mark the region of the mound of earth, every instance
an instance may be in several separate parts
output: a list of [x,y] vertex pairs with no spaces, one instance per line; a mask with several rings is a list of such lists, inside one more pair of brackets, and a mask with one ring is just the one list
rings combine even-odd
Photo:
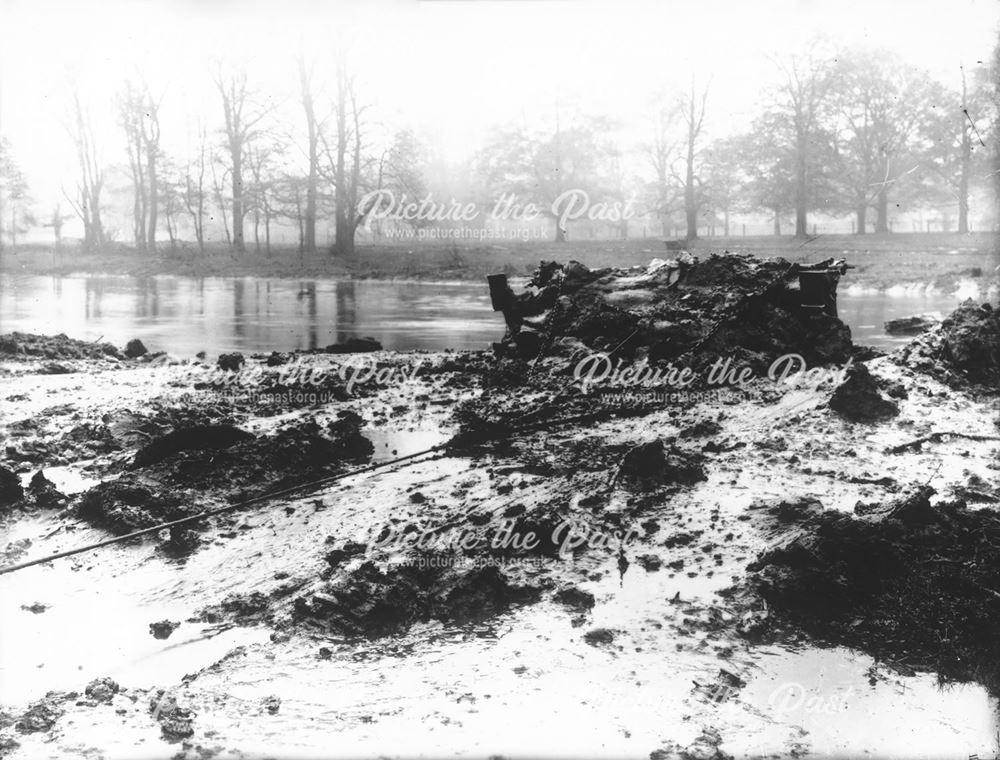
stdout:
[[899,407],[893,402],[883,397],[875,380],[865,365],[858,364],[850,367],[845,380],[834,390],[829,402],[829,407],[845,418],[853,422],[875,422],[899,415]]
[[0,359],[30,359],[34,358],[51,359],[120,359],[124,357],[120,349],[109,343],[88,342],[72,339],[63,334],[47,336],[17,332],[0,335]]
[[496,567],[470,568],[436,560],[448,559],[442,555],[412,558],[414,563],[393,565],[384,571],[371,562],[365,562],[347,576],[323,585],[315,593],[295,599],[293,620],[337,635],[379,637],[401,632],[415,623],[436,620],[451,624],[462,624],[479,621],[501,613],[515,605],[538,601],[538,589],[512,585]]
[[804,306],[799,286],[800,274],[810,270],[827,273],[830,302],[835,302],[836,281],[847,268],[842,262],[824,261],[810,268],[778,258],[766,260],[744,255],[714,255],[702,262],[687,254],[678,262],[655,261],[645,268],[591,270],[576,261],[564,265],[543,261],[523,293],[509,295],[513,325],[497,348],[499,356],[531,359],[568,341],[594,351],[608,351],[620,346],[619,357],[634,358],[640,349],[652,362],[669,361],[690,353],[732,356],[758,370],[766,368],[777,357],[787,353],[800,353],[811,365],[845,361],[854,352],[849,327],[820,309]]
[[928,331],[903,348],[899,354],[899,361],[916,370],[926,372],[953,384],[964,381],[979,384],[991,389],[1000,388],[1000,309],[988,303],[979,304],[969,299],[944,319],[939,326]]
[[700,462],[703,457],[699,454],[687,452],[665,444],[662,440],[658,439],[651,442],[641,444],[627,451],[621,462],[616,479],[628,487],[638,491],[650,491],[662,486],[678,484],[689,485],[707,479]]
[[855,647],[876,657],[918,669],[932,670],[949,679],[978,681],[996,693],[1000,692],[1000,642],[994,634],[1000,624],[1000,591],[996,573],[1000,563],[1000,514],[992,509],[968,510],[962,501],[931,504],[932,488],[923,486],[902,498],[885,503],[855,506],[855,515],[823,510],[816,504],[780,505],[767,511],[764,517],[775,525],[776,542],[749,566],[748,586],[771,607],[771,618],[758,633],[777,633],[791,626],[830,643]]
[[289,487],[338,471],[346,461],[365,461],[373,451],[372,443],[360,433],[362,419],[352,412],[344,412],[324,429],[313,421],[289,425],[271,435],[256,437],[234,429],[219,428],[218,447],[206,448],[191,444],[197,437],[188,429],[177,430],[153,441],[143,449],[130,470],[116,480],[99,484],[85,493],[80,504],[79,515],[94,524],[120,534],[200,512],[216,501],[238,502],[267,492]]

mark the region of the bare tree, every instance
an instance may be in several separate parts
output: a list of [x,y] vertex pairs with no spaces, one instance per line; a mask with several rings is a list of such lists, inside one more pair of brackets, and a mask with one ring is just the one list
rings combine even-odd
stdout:
[[84,246],[89,249],[99,248],[105,243],[106,237],[101,216],[101,195],[104,184],[104,175],[94,137],[92,124],[80,100],[79,95],[75,93],[73,99],[73,113],[72,120],[68,128],[76,148],[80,171],[80,179],[75,197],[63,191],[65,196],[84,225]]
[[319,152],[320,136],[324,126],[317,118],[315,97],[312,71],[307,69],[304,59],[300,57],[299,64],[301,99],[306,119],[307,133],[307,150],[308,172],[306,180],[304,221],[302,233],[302,249],[313,254],[316,250],[316,224],[319,166]]
[[248,198],[254,221],[255,250],[260,251],[260,224],[263,220],[265,237],[265,253],[271,255],[271,225],[277,213],[276,208],[275,188],[278,182],[274,168],[274,161],[281,153],[281,147],[275,143],[262,145],[260,140],[249,150],[248,165],[251,174],[252,182]]
[[678,115],[676,103],[667,104],[661,98],[655,108],[652,120],[652,141],[645,146],[646,157],[654,174],[654,178],[647,202],[661,220],[662,234],[667,237],[669,221],[677,207],[678,199],[675,185],[672,180],[672,166],[676,159],[680,144],[674,129]]
[[683,182],[684,190],[686,229],[686,240],[697,239],[698,211],[702,201],[700,188],[701,180],[696,174],[695,165],[698,149],[698,143],[703,127],[709,89],[706,84],[699,95],[696,91],[695,81],[692,79],[690,91],[682,97],[681,116],[686,127],[685,173]]
[[833,78],[829,76],[829,62],[817,56],[811,47],[805,54],[792,56],[788,61],[779,61],[778,65],[785,79],[779,90],[779,97],[776,108],[784,114],[790,133],[794,154],[795,220],[795,233],[797,237],[807,236],[808,211],[812,203],[811,186],[814,151],[823,118],[823,108]]
[[223,75],[220,65],[215,82],[222,99],[225,122],[225,143],[228,151],[230,164],[229,168],[232,190],[232,245],[241,253],[245,251],[244,218],[246,211],[244,192],[244,176],[245,162],[248,146],[256,134],[255,128],[267,114],[268,110],[255,103],[248,86],[246,71],[242,70],[227,77]]
[[340,65],[337,72],[336,118],[337,126],[337,138],[336,158],[332,161],[334,168],[335,225],[335,237],[334,254],[340,256],[353,255],[354,247],[353,229],[349,229],[349,216],[347,179],[346,170],[346,157],[349,141],[347,108],[351,99],[349,93],[352,87],[352,83],[343,65]]
[[160,147],[159,102],[152,97],[146,83],[137,84],[127,80],[118,98],[120,123],[126,136],[129,167],[134,189],[133,214],[133,233],[137,250],[155,252],[159,205],[159,162],[161,158]]
[[970,189],[975,181],[989,175],[989,159],[986,139],[989,135],[989,125],[997,107],[991,101],[991,85],[986,67],[974,69],[971,83],[964,65],[960,70],[960,91],[954,93],[941,87],[931,100],[933,107],[921,117],[918,129],[923,142],[921,158],[933,173],[938,198],[945,202],[953,200],[958,206],[958,233],[969,233]]
[[228,221],[226,200],[224,194],[224,187],[229,173],[229,169],[219,166],[220,163],[214,155],[210,162],[210,166],[212,178],[212,190],[215,201],[221,217],[227,245],[232,245],[232,238]]
[[130,172],[133,188],[133,236],[137,250],[144,253],[146,246],[146,227],[148,203],[142,123],[142,95],[131,81],[127,81],[118,98],[120,124],[126,136],[126,145]]
[[196,239],[200,253],[205,251],[205,233],[204,226],[206,210],[207,191],[206,184],[206,174],[209,169],[210,157],[206,132],[203,126],[199,126],[198,152],[193,161],[189,162],[186,168],[184,179],[183,204],[191,218]]

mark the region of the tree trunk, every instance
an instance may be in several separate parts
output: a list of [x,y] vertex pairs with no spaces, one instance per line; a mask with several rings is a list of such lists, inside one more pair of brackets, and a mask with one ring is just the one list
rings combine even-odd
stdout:
[[334,251],[336,255],[343,256],[353,253],[353,231],[349,229],[347,205],[348,194],[346,184],[346,160],[347,142],[346,125],[347,91],[346,75],[341,71],[338,75],[337,126],[337,150],[335,176],[335,240]]
[[796,185],[795,190],[796,214],[795,237],[806,237],[808,233],[807,225],[808,195],[807,153],[808,149],[808,136],[801,128],[797,135],[796,166]]
[[889,233],[888,220],[888,191],[884,184],[878,192],[877,201],[877,217],[875,231],[877,233]]
[[728,207],[724,211],[724,235],[728,238],[730,234],[730,215]]
[[255,208],[253,213],[255,252],[259,254],[261,248],[260,241],[260,236],[259,232],[260,228],[260,214],[259,210]]
[[566,238],[566,230],[560,226],[558,218],[555,221],[555,242],[560,243],[565,242]]
[[866,235],[866,230],[867,202],[862,202],[857,205],[856,210],[856,225],[857,225],[855,234],[860,235]]
[[694,173],[694,143],[695,139],[694,128],[694,100],[692,91],[692,97],[690,105],[691,109],[686,161],[685,193],[686,239],[690,241],[697,239],[698,235],[697,226],[697,208],[695,200]]
[[969,171],[971,159],[971,138],[969,126],[967,124],[963,127],[959,185],[958,190],[958,232],[964,234],[969,232],[968,214],[969,208]]
[[309,164],[307,181],[305,218],[302,232],[301,247],[313,254],[316,250],[316,228],[318,169],[319,156],[318,151],[319,136],[314,107],[314,99],[304,61],[300,61],[300,74],[303,104],[306,118],[308,138],[308,160]]
[[148,148],[148,157],[147,172],[149,184],[148,217],[148,249],[150,253],[156,255],[156,232],[158,212],[158,182],[156,162],[156,146],[151,144]]
[[232,242],[237,251],[241,253],[245,252],[244,221],[243,187],[242,170],[242,148],[238,143],[231,149],[232,169],[232,190],[233,194],[232,209]]
[[773,232],[774,236],[779,237],[781,236],[780,215],[780,210],[776,208],[774,209],[773,226]]

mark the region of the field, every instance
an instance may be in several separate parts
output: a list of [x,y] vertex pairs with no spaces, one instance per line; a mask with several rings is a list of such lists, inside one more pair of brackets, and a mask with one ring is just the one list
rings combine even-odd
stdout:
[[[27,246],[0,254],[0,272],[28,274],[114,273],[140,276],[161,274],[197,276],[341,277],[440,280],[479,279],[490,273],[527,274],[542,260],[578,260],[591,267],[645,265],[654,257],[670,258],[671,254],[659,238],[641,238],[624,241],[608,240],[514,243],[506,245],[446,244],[435,243],[359,245],[353,256],[338,259],[326,252],[305,256],[293,248],[275,248],[269,256],[252,250],[239,256],[225,247],[215,246],[202,253],[189,244],[172,251],[164,246],[157,257],[140,255],[125,245],[89,254],[70,244],[58,251],[51,247]],[[805,241],[789,237],[716,238],[697,240],[689,248],[700,257],[725,251],[753,253],[762,256],[781,256],[793,261],[814,262],[829,257],[843,257],[858,268],[851,275],[853,282],[882,289],[897,283],[932,283],[944,290],[979,270],[984,278],[1000,277],[1000,246],[994,233],[933,234],[823,235]]]

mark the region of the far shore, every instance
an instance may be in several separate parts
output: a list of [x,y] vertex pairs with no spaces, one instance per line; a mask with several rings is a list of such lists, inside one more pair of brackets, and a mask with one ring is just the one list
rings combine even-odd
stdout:
[[[654,258],[673,258],[678,252],[668,250],[663,239],[650,237],[627,240],[596,240],[486,244],[469,243],[359,244],[353,256],[336,257],[327,250],[305,255],[293,247],[274,247],[269,255],[252,247],[242,255],[216,243],[202,251],[188,242],[173,248],[163,243],[155,257],[121,245],[97,251],[83,251],[78,244],[67,243],[59,248],[31,244],[0,252],[0,273],[14,275],[112,274],[138,277],[164,275],[196,277],[243,276],[302,279],[380,279],[450,281],[482,280],[488,274],[503,272],[511,276],[529,275],[541,260],[577,260],[592,268],[646,265]],[[903,233],[884,235],[823,235],[805,240],[789,237],[707,238],[689,242],[688,249],[702,259],[714,253],[752,253],[759,256],[779,256],[795,262],[814,263],[827,258],[844,258],[855,267],[848,275],[851,283],[874,290],[919,283],[949,293],[969,279],[979,280],[983,291],[1000,284],[1000,235],[993,233]]]

